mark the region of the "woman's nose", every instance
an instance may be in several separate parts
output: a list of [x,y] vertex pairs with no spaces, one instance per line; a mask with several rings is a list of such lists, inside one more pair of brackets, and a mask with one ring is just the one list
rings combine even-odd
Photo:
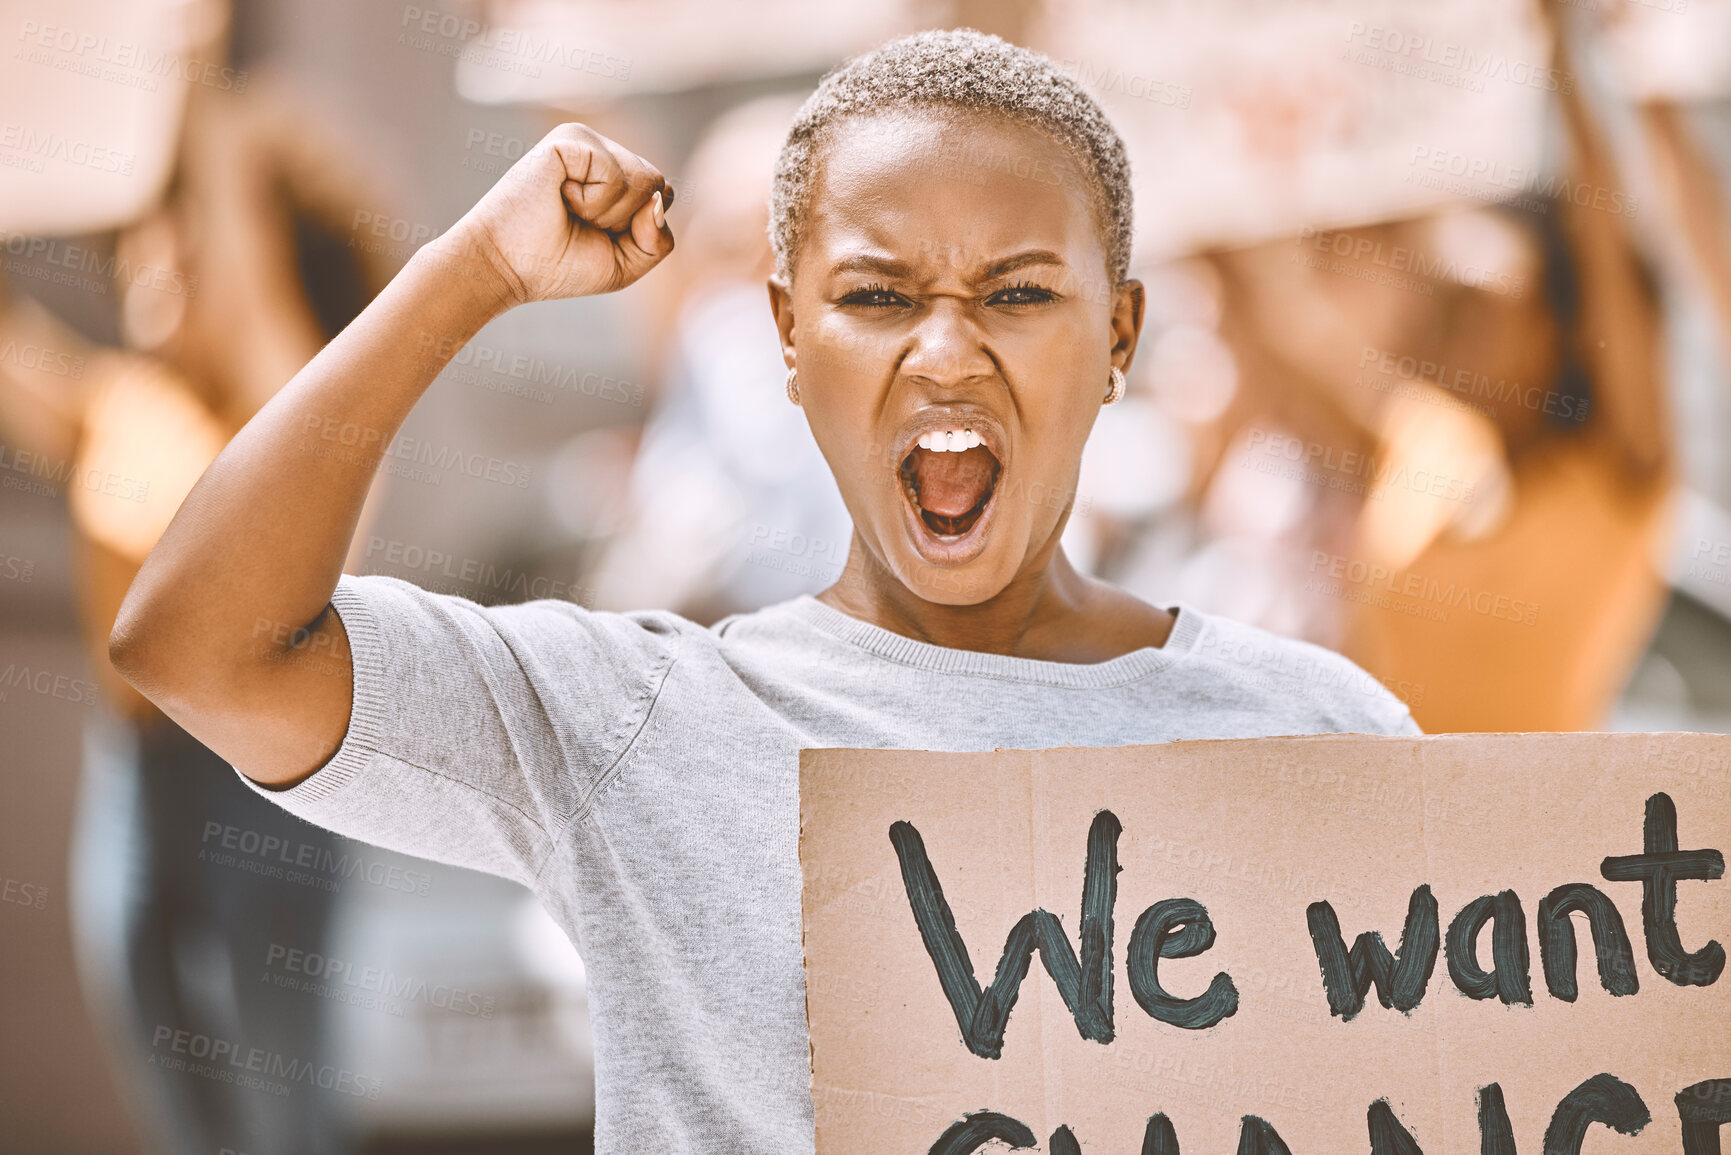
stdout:
[[997,366],[985,350],[982,335],[970,312],[970,303],[949,297],[938,297],[933,300],[909,334],[910,345],[901,361],[901,374],[939,386],[949,386],[997,375]]

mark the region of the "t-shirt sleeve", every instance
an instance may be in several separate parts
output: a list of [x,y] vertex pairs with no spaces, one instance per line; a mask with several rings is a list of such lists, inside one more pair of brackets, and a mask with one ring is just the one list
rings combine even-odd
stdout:
[[353,668],[353,695],[348,729],[339,751],[311,776],[284,790],[248,782],[258,793],[318,826],[388,849],[495,874],[532,886],[563,826],[585,811],[645,722],[680,646],[682,631],[673,615],[599,613],[554,600],[487,608],[387,577],[344,575],[331,599],[347,633]]

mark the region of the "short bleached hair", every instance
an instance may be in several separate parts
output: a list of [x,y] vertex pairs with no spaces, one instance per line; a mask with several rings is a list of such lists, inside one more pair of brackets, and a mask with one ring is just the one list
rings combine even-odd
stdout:
[[[1072,152],[1100,232],[1108,273],[1115,287],[1127,278],[1132,239],[1132,202],[1129,161],[1121,139],[1095,100],[1046,56],[972,29],[926,31],[893,40],[851,59],[825,76],[797,113],[779,157],[772,186],[769,231],[779,277],[788,282],[802,238],[817,161],[833,130],[845,120],[888,112],[926,109],[1007,117],[1044,131]],[[984,158],[982,163],[1015,163],[1016,158]]]

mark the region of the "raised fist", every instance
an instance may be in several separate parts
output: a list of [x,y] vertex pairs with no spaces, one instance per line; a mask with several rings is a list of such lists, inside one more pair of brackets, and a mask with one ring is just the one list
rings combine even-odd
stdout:
[[500,276],[515,303],[607,293],[629,286],[671,252],[675,244],[664,215],[674,193],[657,167],[578,122],[559,125],[519,159],[484,197],[435,245],[453,255],[481,260]]

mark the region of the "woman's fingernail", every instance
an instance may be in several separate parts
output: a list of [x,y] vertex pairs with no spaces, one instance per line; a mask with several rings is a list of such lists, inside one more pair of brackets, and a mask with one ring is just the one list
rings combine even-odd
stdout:
[[663,203],[661,194],[658,190],[652,197],[652,216],[657,229],[663,228],[665,219]]

